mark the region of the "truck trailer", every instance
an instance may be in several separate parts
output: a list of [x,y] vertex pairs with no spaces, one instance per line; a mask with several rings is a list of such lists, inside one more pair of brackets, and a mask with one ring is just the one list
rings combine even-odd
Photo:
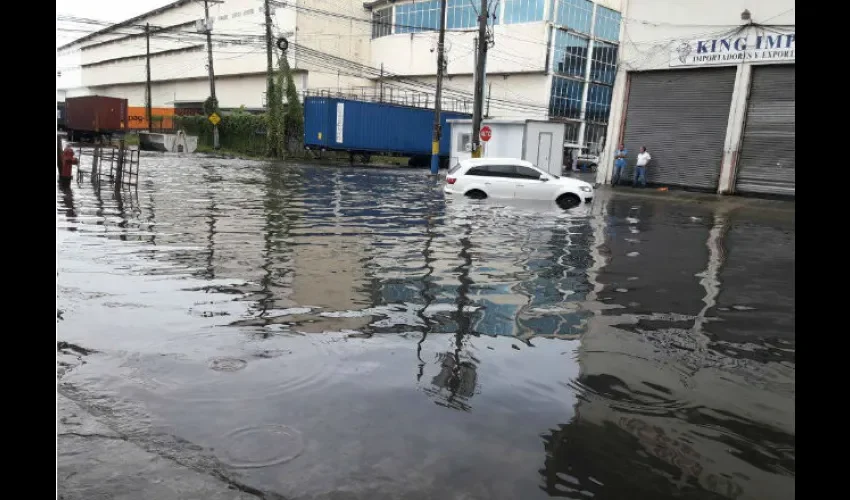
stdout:
[[127,99],[98,96],[84,96],[82,97],[67,98],[65,102],[65,127],[71,141],[92,141],[104,137],[108,138],[114,135],[123,135],[129,129],[128,116],[128,103]]
[[[304,103],[305,129],[305,148],[347,152],[353,156],[360,154],[367,163],[371,155],[405,156],[410,157],[409,166],[429,166],[432,148],[434,113],[433,109],[404,106],[395,104],[326,97],[308,96]],[[447,120],[469,118],[471,114],[454,112],[442,112],[441,117],[442,132],[439,147],[440,164],[444,169],[449,163],[451,142]]]
[[65,131],[65,101],[57,101],[57,131]]

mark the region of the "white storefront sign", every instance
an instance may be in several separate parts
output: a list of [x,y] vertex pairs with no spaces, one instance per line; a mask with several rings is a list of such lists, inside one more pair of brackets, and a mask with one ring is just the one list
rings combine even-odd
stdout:
[[795,62],[795,32],[790,32],[758,30],[757,32],[743,33],[733,36],[684,41],[674,46],[670,54],[670,66],[698,66],[738,64],[744,62]]

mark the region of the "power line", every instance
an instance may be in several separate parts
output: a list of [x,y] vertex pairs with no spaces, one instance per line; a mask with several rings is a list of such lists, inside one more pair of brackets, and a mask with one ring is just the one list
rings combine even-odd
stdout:
[[[344,67],[347,76],[369,79],[377,78],[380,74],[380,69],[369,66],[316,50],[301,44],[290,42],[301,59],[307,63],[328,69],[335,69],[340,73]],[[258,44],[262,43],[263,35],[244,33],[220,33],[213,33],[214,39],[221,43]],[[516,111],[535,112],[544,112],[548,110],[548,105],[536,105],[531,103],[491,98],[491,102],[499,108],[512,109]],[[385,71],[385,77],[390,78],[399,84],[415,89],[433,92],[434,85],[409,77]],[[166,33],[152,33],[152,36],[162,39],[175,40],[185,42],[184,37],[206,36],[202,33],[176,30]],[[448,98],[468,100],[473,97],[470,92],[446,86],[444,92]],[[308,9],[313,12],[319,9]]]

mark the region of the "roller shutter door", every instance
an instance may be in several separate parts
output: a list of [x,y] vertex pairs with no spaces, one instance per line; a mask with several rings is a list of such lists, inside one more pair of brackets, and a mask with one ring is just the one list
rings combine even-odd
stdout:
[[627,174],[631,180],[637,154],[641,146],[646,146],[652,157],[647,173],[647,182],[655,184],[717,191],[725,139],[736,72],[736,68],[716,68],[631,73],[623,143],[629,151]]
[[782,65],[780,66],[758,66],[753,68],[751,87],[742,144],[738,164],[736,191],[742,193],[751,193],[795,196],[795,66]]

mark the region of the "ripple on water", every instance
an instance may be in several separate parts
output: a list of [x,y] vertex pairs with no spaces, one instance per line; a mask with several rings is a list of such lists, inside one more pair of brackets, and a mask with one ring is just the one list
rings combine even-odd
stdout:
[[[290,337],[291,344],[284,350],[265,350],[271,354],[267,356],[255,356],[247,352],[242,356],[224,356],[212,358],[205,363],[172,357],[146,358],[134,360],[132,380],[157,396],[185,402],[218,404],[251,401],[281,399],[287,396],[309,394],[333,384],[339,377],[339,364],[330,360],[338,358],[338,353],[329,347],[335,342]],[[249,357],[253,358],[252,368],[246,376],[230,377],[224,375],[242,370],[247,366]],[[319,358],[328,362],[315,362]]]
[[221,357],[217,358],[213,358],[210,362],[209,365],[212,370],[223,372],[235,372],[244,369],[247,365],[246,361],[238,358],[226,357]]
[[230,432],[224,436],[224,442],[217,454],[223,463],[233,468],[259,468],[283,464],[296,458],[304,451],[304,440],[302,434],[294,428],[284,425],[261,425],[240,428]]

